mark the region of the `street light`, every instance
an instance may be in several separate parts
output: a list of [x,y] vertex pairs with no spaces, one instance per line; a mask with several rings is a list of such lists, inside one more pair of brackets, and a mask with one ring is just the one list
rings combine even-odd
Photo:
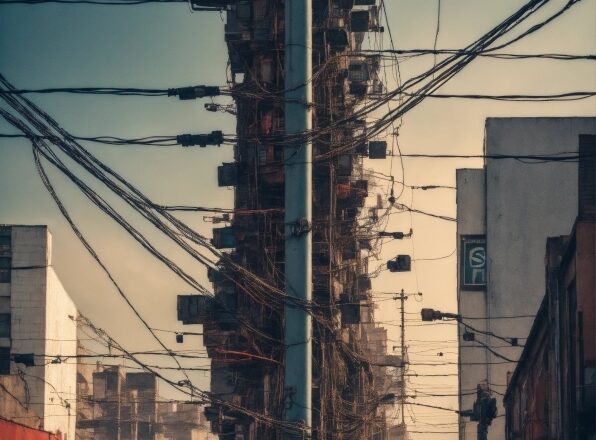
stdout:
[[[518,337],[503,337],[490,332],[479,330],[464,322],[462,315],[451,313],[446,313],[429,308],[425,308],[421,310],[421,315],[422,321],[429,322],[436,321],[434,320],[452,319],[456,320],[464,326],[466,330],[463,334],[464,341],[475,341],[475,337],[474,332],[483,334],[494,337],[508,343],[512,346],[518,346]],[[471,330],[471,332],[467,330]]]
[[394,239],[398,239],[411,238],[413,234],[413,230],[412,229],[407,233],[402,232],[398,232],[380,231],[378,234],[379,237],[391,237]]
[[423,308],[421,311],[421,317],[423,321],[429,322],[437,320],[441,320],[445,318],[454,319],[461,322],[462,316],[458,314],[448,313],[444,313],[440,311],[429,308]]

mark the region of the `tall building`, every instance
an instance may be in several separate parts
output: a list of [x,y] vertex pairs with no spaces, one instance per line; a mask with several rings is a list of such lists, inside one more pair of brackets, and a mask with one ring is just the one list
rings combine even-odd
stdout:
[[594,270],[596,266],[596,136],[580,136],[580,146],[578,216],[568,235],[548,238],[546,249],[546,292],[517,366],[511,378],[505,395],[507,439],[534,440],[545,439],[596,440],[596,275]]
[[92,388],[92,393],[82,394],[83,377],[79,379],[80,400],[85,402],[86,411],[79,412],[77,420],[78,436],[99,440],[154,440],[157,430],[157,392],[158,385],[157,378],[154,374],[146,372],[127,372],[124,368],[116,366],[104,367],[98,365],[97,369],[92,374],[92,387],[87,388],[88,393]]
[[[84,440],[213,440],[203,414],[203,406],[193,403],[172,402],[158,397],[158,379],[153,373],[128,371],[125,367],[113,366],[105,366],[100,363],[94,364],[80,363],[78,375],[78,391],[79,405],[77,415],[77,439]],[[81,353],[86,350],[78,349]]]
[[[459,325],[459,410],[472,410],[478,385],[489,388],[496,399],[499,414],[504,414],[501,396],[505,393],[508,374],[514,370],[545,292],[544,261],[544,247],[547,237],[566,234],[577,215],[578,161],[547,161],[498,157],[533,155],[555,157],[562,153],[577,154],[580,134],[596,134],[596,118],[488,118],[485,130],[485,153],[488,157],[483,169],[459,169],[457,173],[458,310],[464,325]],[[460,439],[476,439],[477,423],[460,416]],[[496,417],[489,428],[488,439],[505,439],[505,417]]]
[[0,416],[16,421],[28,426],[60,434],[63,440],[75,440],[76,399],[76,358],[67,359],[76,355],[77,334],[75,320],[77,310],[52,267],[51,235],[46,226],[32,226],[2,225],[0,229]]
[[[213,245],[222,251],[219,263],[208,272],[214,287],[214,296],[180,295],[178,303],[178,318],[185,324],[203,324],[203,342],[211,359],[211,392],[215,402],[205,410],[212,427],[221,439],[272,440],[280,437],[285,408],[294,405],[291,389],[284,389],[284,242],[293,237],[285,237],[284,210],[284,152],[287,141],[284,137],[284,16],[283,1],[272,0],[227,1],[226,13],[225,37],[230,59],[230,89],[237,119],[234,161],[218,167],[218,185],[235,188],[234,213],[213,220],[228,225],[213,229]],[[374,232],[384,209],[364,208],[372,178],[364,171],[364,159],[385,159],[388,145],[383,140],[367,140],[366,122],[358,117],[357,106],[384,90],[379,77],[380,57],[359,52],[368,32],[383,32],[379,22],[379,7],[374,0],[314,0],[312,13],[313,125],[319,134],[313,138],[313,224],[296,224],[292,235],[312,234],[312,274],[313,296],[313,328],[312,439],[387,439],[390,434],[386,409],[392,406],[389,397],[399,384],[394,376],[402,365],[401,357],[387,354],[386,331],[375,323],[367,256],[376,250],[379,236]],[[210,0],[194,2],[207,6],[215,4]]]

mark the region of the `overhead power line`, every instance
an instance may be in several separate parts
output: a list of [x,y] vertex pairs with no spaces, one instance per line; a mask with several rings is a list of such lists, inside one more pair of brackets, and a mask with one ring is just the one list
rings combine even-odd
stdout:
[[421,56],[428,55],[468,55],[473,54],[476,56],[509,60],[526,59],[542,59],[566,61],[591,60],[596,60],[596,55],[592,54],[570,54],[552,53],[530,54],[498,53],[487,51],[472,52],[462,49],[406,49],[394,50],[388,49],[386,50],[362,50],[361,53],[387,53],[399,55]]
[[185,3],[190,5],[193,11],[220,11],[225,8],[219,6],[209,7],[195,6],[192,0],[0,0],[0,5],[7,4],[19,4],[34,5],[50,3],[59,4],[73,4],[94,5],[117,6],[122,6],[137,5],[153,3]]
[[[105,136],[87,137],[70,135],[71,139],[110,145],[129,145],[158,146],[168,147],[179,145],[186,147],[193,146],[219,145],[232,143],[233,139],[219,131],[212,131],[211,133],[205,134],[159,135],[137,138],[124,138],[113,136]],[[575,162],[579,160],[579,152],[559,152],[558,153],[530,154],[480,154],[474,155],[430,153],[409,153],[398,155],[404,158],[449,159],[488,159],[501,160],[510,159],[520,161],[527,164],[549,162]],[[0,138],[19,138],[52,140],[52,136],[39,136],[23,134],[0,133]],[[427,190],[432,189],[457,189],[453,186],[435,185],[416,186],[404,185],[413,189]],[[187,207],[181,207],[176,210],[204,210],[203,208]],[[419,212],[415,210],[411,212]]]
[[533,163],[523,161],[548,162],[574,162],[579,160],[579,153],[575,152],[557,152],[559,153],[529,154],[486,154],[482,155],[444,154],[431,154],[417,153],[403,154],[402,157],[409,158],[447,159],[489,159],[500,160],[511,159],[521,161],[524,163]]
[[[81,141],[85,141],[111,145],[133,145],[156,146],[173,146],[180,145],[184,147],[196,146],[205,147],[208,145],[222,145],[225,141],[222,131],[212,131],[211,133],[203,134],[185,134],[174,136],[164,135],[166,136],[151,136],[139,138],[129,138],[127,139],[118,137],[110,136],[86,137],[70,135],[70,139]],[[27,134],[0,134],[0,138],[25,138],[33,140],[37,139],[54,141],[56,138],[52,136],[38,136]]]
[[176,96],[181,100],[191,100],[200,98],[217,96],[228,93],[217,86],[198,85],[185,87],[164,89],[156,88],[128,88],[106,87],[74,87],[52,88],[28,89],[16,89],[3,91],[3,93],[16,95],[29,94],[48,94],[59,93],[80,94],[103,95],[128,96],[147,96],[152,97],[165,96],[172,97]]
[[437,93],[423,94],[416,94],[404,93],[405,95],[412,96],[423,96],[428,98],[443,99],[467,99],[490,100],[504,101],[525,102],[539,102],[562,101],[571,101],[587,99],[596,96],[596,92],[586,91],[577,91],[571,92],[553,94],[527,95],[521,94],[499,95],[469,94],[441,94]]

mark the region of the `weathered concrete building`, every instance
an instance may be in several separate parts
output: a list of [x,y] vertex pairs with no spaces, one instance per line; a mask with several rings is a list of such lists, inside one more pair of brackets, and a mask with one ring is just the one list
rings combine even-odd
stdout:
[[77,413],[77,439],[84,440],[211,440],[215,438],[209,431],[209,425],[206,421],[203,412],[203,406],[193,403],[185,403],[166,401],[158,397],[158,380],[155,374],[147,372],[132,372],[121,366],[107,366],[100,364],[79,363],[78,376],[78,396],[80,403]]
[[76,360],[63,358],[76,355],[76,325],[72,317],[76,316],[77,310],[51,266],[51,235],[46,226],[5,226],[0,226],[0,416],[33,427],[60,434],[63,440],[75,440],[76,390]]
[[580,141],[578,216],[569,235],[549,238],[547,242],[546,263],[546,293],[518,364],[512,376],[505,396],[507,439],[535,440],[542,439],[596,440],[596,275],[594,269],[596,265],[596,136],[581,136]]
[[[545,291],[544,268],[544,244],[547,237],[567,234],[577,215],[577,161],[552,160],[553,155],[564,153],[577,153],[580,134],[596,134],[596,118],[489,118],[486,123],[485,146],[486,160],[484,169],[461,169],[457,173],[458,312],[463,318],[459,330],[459,372],[460,410],[472,410],[477,384],[486,383],[496,397],[505,392],[508,373],[513,371]],[[460,439],[476,439],[477,424],[462,416],[460,420]],[[489,429],[488,439],[502,440],[505,436],[505,417],[497,417]],[[547,160],[524,158],[519,156],[548,156]],[[499,397],[498,402],[499,414],[505,414]]]
[[163,402],[158,404],[158,413],[159,433],[155,440],[216,440],[218,437],[210,433],[209,427],[209,423],[205,418],[202,405],[191,403]]
[[[82,407],[82,411],[77,414],[77,436],[97,440],[154,440],[157,430],[157,378],[154,374],[145,372],[127,372],[124,368],[117,366],[103,367],[99,365],[92,374],[91,387],[92,393],[87,395],[81,394],[77,397],[89,404]],[[78,389],[82,391],[80,379]]]

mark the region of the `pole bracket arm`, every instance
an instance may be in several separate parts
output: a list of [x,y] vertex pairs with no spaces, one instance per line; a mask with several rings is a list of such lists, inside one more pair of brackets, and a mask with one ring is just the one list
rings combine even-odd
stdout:
[[312,224],[306,218],[302,218],[290,224],[291,230],[291,236],[298,237],[308,233],[312,230]]
[[285,387],[284,399],[284,403],[285,409],[291,409],[294,403],[293,399],[296,394],[297,390],[295,386]]

